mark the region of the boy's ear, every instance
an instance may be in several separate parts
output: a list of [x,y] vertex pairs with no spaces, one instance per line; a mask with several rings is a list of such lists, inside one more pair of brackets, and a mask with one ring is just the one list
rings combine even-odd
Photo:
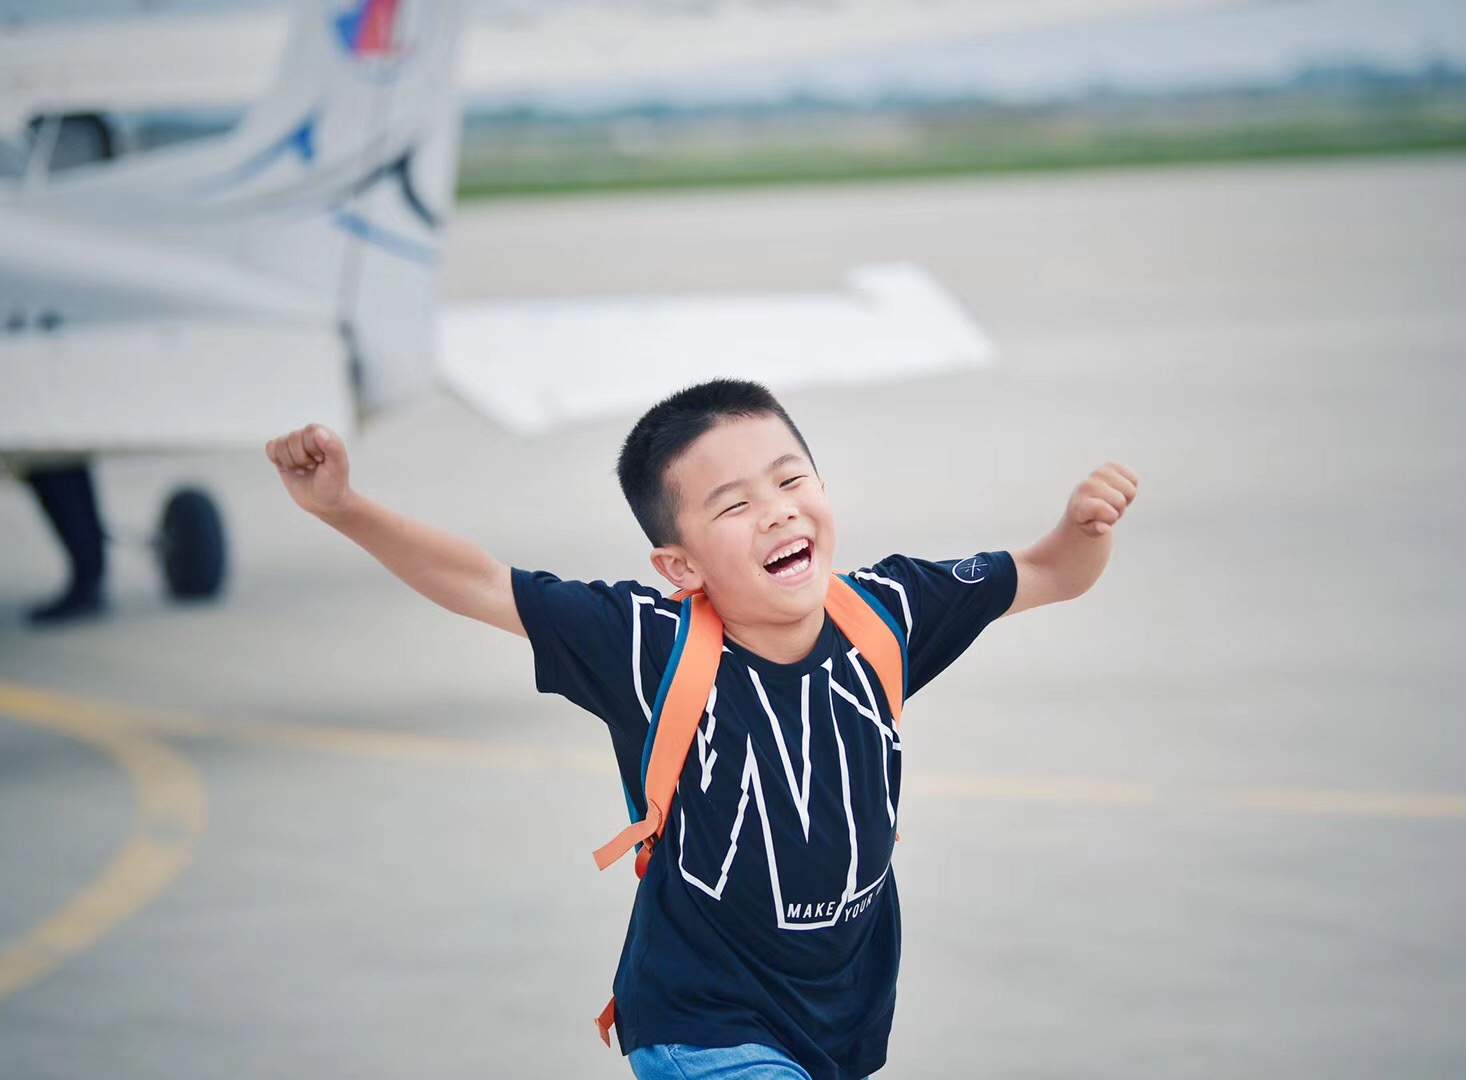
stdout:
[[696,591],[703,587],[702,575],[689,564],[685,550],[678,545],[653,548],[650,557],[651,562],[655,570],[679,591],[685,590]]

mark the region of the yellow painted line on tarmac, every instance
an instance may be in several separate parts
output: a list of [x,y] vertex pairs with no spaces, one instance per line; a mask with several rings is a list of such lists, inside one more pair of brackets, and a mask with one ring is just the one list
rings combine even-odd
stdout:
[[382,732],[344,726],[297,724],[257,721],[230,723],[206,720],[179,711],[138,708],[0,681],[0,713],[17,708],[67,715],[98,730],[145,733],[150,735],[215,738],[236,743],[262,745],[391,760],[413,760],[469,764],[515,772],[558,770],[613,775],[616,766],[607,754],[532,745],[496,743],[487,740],[406,732]]
[[202,781],[187,760],[159,740],[130,727],[98,725],[89,710],[72,708],[66,700],[0,682],[0,715],[84,743],[106,754],[128,774],[137,810],[133,832],[108,864],[57,911],[0,951],[0,1001],[49,974],[71,957],[92,946],[117,925],[152,901],[180,874],[192,858],[194,846],[206,827],[206,803]]
[[1446,794],[1323,790],[1243,789],[1232,799],[1239,808],[1313,815],[1383,818],[1412,818],[1429,819],[1466,818],[1466,796]]
[[1184,790],[1183,797],[1164,796],[1152,785],[1136,783],[1113,783],[1077,777],[992,775],[961,773],[931,773],[911,777],[908,790],[922,795],[982,801],[1003,801],[1101,806],[1140,806],[1179,801],[1186,796],[1197,804],[1235,811],[1258,811],[1307,816],[1331,816],[1388,819],[1466,819],[1466,794],[1323,789],[1229,788],[1200,787]]
[[[616,770],[607,755],[564,750],[527,744],[497,743],[482,739],[403,732],[384,732],[341,726],[250,721],[238,723],[208,721],[184,715],[158,713],[141,721],[147,730],[158,735],[205,737],[240,743],[389,760],[465,764],[513,772],[564,771],[612,774]],[[131,722],[117,716],[114,722]]]
[[922,794],[972,800],[1071,803],[1094,805],[1142,805],[1156,802],[1155,790],[1148,785],[1112,783],[1069,777],[1028,777],[958,773],[926,773],[912,778],[911,789]]

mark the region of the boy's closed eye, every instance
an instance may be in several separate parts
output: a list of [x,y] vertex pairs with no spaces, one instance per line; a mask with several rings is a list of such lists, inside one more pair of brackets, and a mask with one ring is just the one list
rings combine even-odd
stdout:
[[[799,481],[806,478],[805,473],[789,478],[781,482],[781,488],[788,488],[794,485]],[[725,508],[715,516],[720,517],[736,510],[748,504],[744,501],[740,501]]]

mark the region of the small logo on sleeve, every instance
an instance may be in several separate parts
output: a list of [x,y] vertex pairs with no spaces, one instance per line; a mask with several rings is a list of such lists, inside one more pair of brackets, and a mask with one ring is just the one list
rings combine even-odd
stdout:
[[988,568],[987,560],[981,555],[975,555],[954,563],[952,573],[955,578],[963,583],[972,584],[979,583],[985,579]]

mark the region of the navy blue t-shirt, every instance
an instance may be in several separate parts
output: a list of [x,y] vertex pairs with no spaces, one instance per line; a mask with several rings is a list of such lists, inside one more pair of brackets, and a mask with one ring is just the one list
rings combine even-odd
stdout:
[[[657,1043],[728,1046],[752,1042],[780,1047],[819,1080],[861,1078],[883,1066],[893,1013],[900,946],[899,906],[891,863],[900,796],[901,742],[876,673],[827,616],[813,652],[795,664],[772,663],[726,638],[718,675],[681,777],[664,838],[640,883],[615,980],[617,1030],[622,1052]],[[519,614],[533,646],[537,689],[562,695],[606,721],[633,817],[645,813],[640,768],[652,708],[678,629],[680,605],[642,584],[568,581],[515,568],[512,581]],[[950,664],[1013,601],[1017,576],[1010,553],[1001,551],[941,563],[895,554],[852,575],[907,632],[908,699]]]

